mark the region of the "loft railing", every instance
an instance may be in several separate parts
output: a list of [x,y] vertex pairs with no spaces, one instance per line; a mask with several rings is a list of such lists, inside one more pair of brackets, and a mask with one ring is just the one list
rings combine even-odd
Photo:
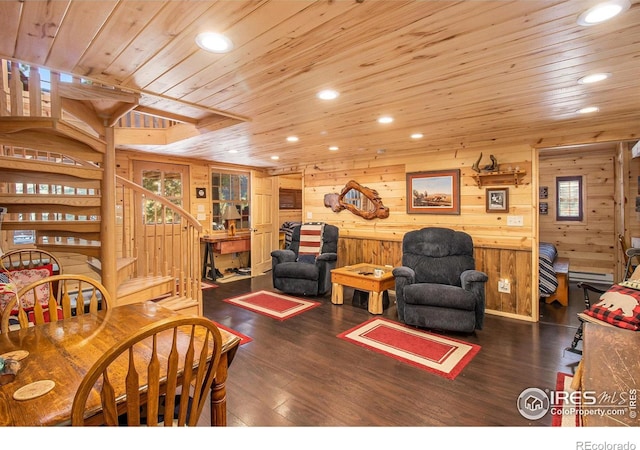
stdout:
[[[23,116],[64,118],[75,124],[74,119],[70,117],[61,110],[60,102],[55,94],[59,83],[89,83],[88,81],[67,74],[63,74],[40,67],[24,64],[11,60],[2,59],[0,74],[0,116]],[[116,127],[123,128],[148,129],[167,129],[179,124],[180,122],[165,118],[142,113],[137,111],[130,111],[116,121]]]

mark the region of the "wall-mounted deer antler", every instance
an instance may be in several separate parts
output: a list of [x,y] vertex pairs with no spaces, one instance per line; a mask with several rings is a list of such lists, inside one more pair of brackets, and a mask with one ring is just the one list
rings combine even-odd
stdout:
[[479,173],[483,171],[486,172],[498,171],[499,166],[498,162],[494,155],[490,155],[490,158],[492,162],[490,165],[486,165],[482,167],[479,167],[483,155],[481,151],[479,158],[472,166],[472,169],[477,172]]

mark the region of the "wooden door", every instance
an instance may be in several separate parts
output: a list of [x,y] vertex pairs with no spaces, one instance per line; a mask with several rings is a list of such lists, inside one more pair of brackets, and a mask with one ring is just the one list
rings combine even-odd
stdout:
[[[180,240],[174,239],[175,229],[169,225],[176,225],[177,215],[165,213],[165,218],[153,214],[159,209],[153,200],[146,200],[143,205],[136,205],[136,208],[142,208],[139,214],[135,214],[136,225],[134,228],[137,234],[136,239],[139,258],[139,269],[144,273],[166,275],[165,268],[161,262],[163,254],[175,259],[185,254],[180,246]],[[134,182],[156,194],[183,208],[189,208],[189,167],[185,165],[169,164],[150,161],[134,161],[133,167],[134,177]]]
[[267,175],[256,171],[252,171],[251,186],[251,230],[252,234],[251,243],[251,273],[255,276],[263,273],[271,268],[271,251],[278,248],[278,233],[276,221],[277,217],[277,200],[278,184],[277,177]]

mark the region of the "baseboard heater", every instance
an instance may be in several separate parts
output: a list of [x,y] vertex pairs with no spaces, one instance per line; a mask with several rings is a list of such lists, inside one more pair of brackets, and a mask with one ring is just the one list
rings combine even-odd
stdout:
[[613,275],[611,274],[594,273],[586,272],[579,272],[569,271],[569,277],[570,281],[574,281],[578,282],[582,281],[587,282],[607,284],[613,284]]

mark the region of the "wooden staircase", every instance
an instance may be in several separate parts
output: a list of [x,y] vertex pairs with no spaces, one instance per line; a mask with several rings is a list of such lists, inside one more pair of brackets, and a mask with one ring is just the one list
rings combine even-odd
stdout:
[[3,242],[11,241],[7,234],[19,230],[34,230],[35,246],[53,252],[73,253],[85,258],[89,267],[113,295],[117,305],[149,300],[154,300],[173,309],[202,315],[202,298],[200,286],[200,239],[202,228],[199,222],[186,211],[136,184],[115,174],[115,126],[138,105],[136,94],[86,83],[77,79],[61,83],[59,74],[50,72],[51,84],[48,90],[42,88],[40,69],[30,66],[26,77],[24,67],[16,62],[2,60],[0,71],[0,206],[8,208],[1,226]]

